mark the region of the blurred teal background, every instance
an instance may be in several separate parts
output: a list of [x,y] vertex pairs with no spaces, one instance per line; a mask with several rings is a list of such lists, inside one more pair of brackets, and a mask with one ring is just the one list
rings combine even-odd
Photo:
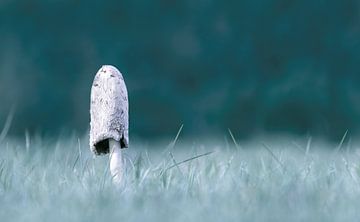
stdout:
[[104,64],[115,64],[124,75],[128,87],[130,102],[131,134],[146,139],[174,136],[183,123],[185,136],[226,135],[228,127],[241,139],[257,134],[278,133],[288,133],[296,135],[316,135],[337,140],[348,129],[353,133],[359,132],[360,127],[360,2],[356,0],[341,1],[337,0],[301,1],[276,0],[238,1],[185,0],[179,1],[162,0],[144,1],[38,0],[0,0],[0,123],[4,123],[12,105],[16,104],[16,111],[10,134],[23,136],[25,131],[55,134],[64,130],[74,130],[84,133],[89,127],[89,97],[91,84],[96,71]]

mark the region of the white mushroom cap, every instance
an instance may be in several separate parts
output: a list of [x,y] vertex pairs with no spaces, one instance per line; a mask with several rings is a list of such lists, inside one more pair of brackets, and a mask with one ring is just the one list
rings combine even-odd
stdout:
[[90,148],[93,153],[97,155],[105,154],[109,153],[109,138],[119,142],[121,148],[127,148],[129,144],[128,132],[129,130],[128,105],[128,95],[126,86],[122,75],[116,67],[109,65],[104,65],[99,70],[96,75],[92,85],[91,94],[90,117],[91,115],[90,132]]

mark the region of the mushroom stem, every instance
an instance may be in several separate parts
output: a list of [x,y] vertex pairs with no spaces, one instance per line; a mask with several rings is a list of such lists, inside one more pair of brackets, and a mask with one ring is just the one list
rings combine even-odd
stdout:
[[113,139],[109,139],[110,155],[110,171],[114,182],[118,184],[119,183],[122,181],[123,165],[122,152],[120,144],[120,142]]

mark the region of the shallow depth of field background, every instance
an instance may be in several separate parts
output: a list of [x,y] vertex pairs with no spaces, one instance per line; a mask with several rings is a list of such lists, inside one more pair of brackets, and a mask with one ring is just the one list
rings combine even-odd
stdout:
[[89,128],[89,101],[90,87],[95,74],[102,64],[114,64],[121,70],[128,86],[130,100],[131,136],[149,141],[173,136],[184,123],[183,136],[189,138],[210,136],[221,140],[229,127],[237,138],[250,138],[254,135],[281,134],[310,135],[338,141],[347,129],[354,136],[360,131],[360,2],[355,0],[303,1],[271,0],[247,1],[129,1],[97,1],[79,0],[73,1],[51,0],[1,0],[0,8],[0,123],[4,123],[7,115],[14,104],[16,111],[9,135],[23,137],[26,130],[31,134],[50,135],[72,131],[84,134]]
[[[148,1],[127,0],[123,1],[61,0],[0,0],[0,221],[77,221],[157,221],[268,221],[329,221],[353,222],[360,218],[360,74],[360,0],[335,0],[301,1],[279,0],[236,1],[186,0],[181,1],[161,0]],[[130,148],[123,151],[125,164],[123,181],[120,186],[115,186],[110,178],[108,156],[94,157],[88,145],[90,87],[95,74],[102,64],[113,64],[121,70],[127,83],[130,102]]]

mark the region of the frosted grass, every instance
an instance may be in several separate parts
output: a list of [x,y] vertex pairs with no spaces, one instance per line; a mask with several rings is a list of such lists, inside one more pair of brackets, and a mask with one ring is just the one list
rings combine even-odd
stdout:
[[351,149],[331,147],[325,144],[312,145],[308,142],[296,143],[289,141],[273,143],[254,141],[250,143],[233,146],[220,143],[216,145],[179,144],[171,148],[152,146],[152,150],[143,145],[134,145],[126,151],[127,168],[125,174],[126,179],[120,187],[115,187],[112,183],[108,167],[108,157],[93,158],[88,148],[86,138],[79,140],[75,137],[53,141],[32,137],[30,141],[20,141],[5,139],[0,145],[0,221],[168,221],[356,221],[360,216],[360,157],[355,148]]

